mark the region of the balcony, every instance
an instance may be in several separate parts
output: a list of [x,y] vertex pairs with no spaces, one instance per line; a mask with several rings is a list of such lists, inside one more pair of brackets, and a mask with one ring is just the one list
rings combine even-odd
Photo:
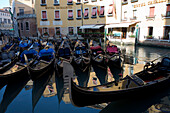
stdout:
[[36,14],[34,14],[34,13],[30,11],[27,11],[23,12],[17,13],[17,19],[31,18],[36,18]]
[[135,16],[131,18],[129,19],[131,20],[137,20],[137,17]]
[[156,15],[150,15],[145,17],[147,18],[145,19],[150,20],[154,20]]

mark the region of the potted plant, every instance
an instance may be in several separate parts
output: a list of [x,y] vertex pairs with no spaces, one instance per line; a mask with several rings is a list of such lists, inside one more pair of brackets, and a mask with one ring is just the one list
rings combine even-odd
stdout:
[[149,35],[145,38],[149,39],[153,39],[153,36],[151,35]]
[[132,38],[135,38],[135,35],[131,35],[128,37]]

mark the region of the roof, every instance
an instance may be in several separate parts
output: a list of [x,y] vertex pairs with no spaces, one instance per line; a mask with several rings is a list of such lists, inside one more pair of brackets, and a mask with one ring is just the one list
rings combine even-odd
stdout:
[[6,13],[10,13],[8,11],[4,11],[3,9],[0,9],[0,12]]

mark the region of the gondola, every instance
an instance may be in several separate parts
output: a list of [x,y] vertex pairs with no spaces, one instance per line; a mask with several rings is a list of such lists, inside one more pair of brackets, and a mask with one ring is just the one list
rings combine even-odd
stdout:
[[38,55],[34,53],[33,50],[24,50],[19,57],[18,61],[12,66],[7,70],[4,71],[0,73],[0,83],[12,81],[16,79],[20,79],[21,76],[29,76],[28,73],[28,66],[34,62],[37,56]]
[[100,45],[96,46],[92,46],[90,47],[91,53],[92,65],[96,65],[102,68],[105,68],[106,70],[107,64],[107,59],[106,59],[104,50],[102,49]]
[[88,46],[87,46],[84,44],[83,44],[79,39],[75,45],[74,49],[73,64],[73,65],[77,65],[75,66],[77,67],[83,71],[83,72],[87,70],[90,65],[91,60],[91,56],[89,50],[88,51]]
[[16,54],[16,51],[11,48],[13,48],[15,44],[14,44],[9,48],[7,48],[9,49],[1,53],[0,54],[0,73],[2,73],[6,71],[17,62],[18,58],[18,54]]
[[42,49],[39,53],[39,58],[38,58],[33,62],[35,63],[33,63],[29,66],[29,70],[31,77],[32,80],[38,79],[39,77],[45,74],[51,70],[54,69],[55,57],[55,53],[53,49],[48,47],[48,46],[44,48],[46,49]]
[[56,53],[56,59],[57,57],[56,64],[57,64],[56,68],[59,74],[57,75],[61,76],[63,72],[63,61],[68,61],[66,62],[72,63],[73,58],[72,51],[70,47],[68,42],[66,41],[68,40],[64,40],[64,42],[63,40],[57,52]]
[[106,47],[106,53],[107,61],[107,65],[108,65],[120,68],[121,67],[122,67],[121,63],[122,65],[121,53],[120,49],[115,45],[110,45],[109,43]]
[[150,66],[144,66],[144,70],[131,76],[127,76],[119,81],[117,85],[115,81],[106,84],[92,87],[85,87],[87,88],[80,87],[75,84],[71,78],[70,82],[70,90],[71,100],[75,106],[79,106],[79,107],[97,104],[101,103],[110,102],[127,98],[140,98],[140,96],[146,96],[151,95],[167,87],[169,87],[170,81],[170,58],[166,57],[164,57],[161,62],[157,63],[158,64],[153,64]]

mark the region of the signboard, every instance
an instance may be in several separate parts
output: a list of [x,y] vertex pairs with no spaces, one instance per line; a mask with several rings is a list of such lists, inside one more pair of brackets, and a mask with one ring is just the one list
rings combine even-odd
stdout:
[[146,4],[145,2],[138,4],[133,5],[134,8],[141,7],[148,5],[153,5],[154,4],[166,2],[166,0],[155,0],[153,1],[148,1]]
[[45,9],[72,9],[72,7],[70,6],[62,6],[58,7],[45,7]]
[[48,21],[40,21],[40,25],[42,26],[43,25],[49,26],[50,24],[50,22]]
[[53,25],[62,25],[62,21],[53,21]]

